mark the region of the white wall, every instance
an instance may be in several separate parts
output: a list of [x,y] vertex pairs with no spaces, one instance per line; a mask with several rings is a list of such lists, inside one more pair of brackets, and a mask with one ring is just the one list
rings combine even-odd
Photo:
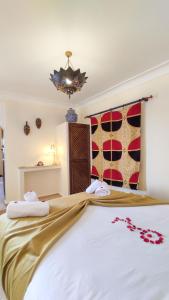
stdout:
[[[49,149],[50,145],[55,143],[56,135],[56,126],[64,121],[64,117],[66,109],[55,106],[57,105],[48,104],[44,104],[37,102],[27,102],[7,101],[5,104],[5,117],[6,121],[4,133],[5,133],[5,156],[6,190],[6,200],[8,201],[19,198],[19,189],[18,178],[19,174],[18,169],[19,166],[34,166],[40,159],[47,164],[51,164],[52,160],[51,154],[49,154]],[[52,171],[51,174],[47,176],[47,180],[40,178],[43,183],[42,191],[39,191],[39,184],[37,182],[39,194],[45,194],[44,183],[45,181],[47,186],[46,190],[49,193],[54,194],[54,189],[53,184],[50,192],[50,185],[47,183],[54,180],[56,185],[55,193],[58,191],[58,183],[56,179],[56,175]],[[27,120],[31,128],[31,132],[27,137],[22,130]],[[42,125],[41,129],[37,129],[35,125],[35,118],[42,118]]]
[[65,122],[57,126],[56,131],[56,135],[57,151],[59,162],[61,165],[61,167],[59,177],[59,193],[64,196],[65,196],[69,195],[70,191],[70,187],[69,168],[69,142],[68,123]]
[[150,80],[142,84],[134,85],[129,88],[122,89],[116,92],[110,92],[103,95],[88,103],[87,103],[80,107],[81,121],[86,121],[83,116],[90,114],[121,104],[153,94],[154,98],[147,103],[145,103],[144,116],[142,126],[142,134],[143,138],[142,141],[143,145],[142,152],[141,179],[140,185],[141,189],[147,190],[150,195],[161,198],[168,199],[169,201],[169,161],[168,157],[169,153],[169,134],[168,136],[169,128],[169,75],[164,75],[154,79]]
[[57,169],[46,170],[41,171],[25,172],[24,181],[24,185],[23,187],[25,192],[28,191],[32,191],[30,190],[36,191],[37,195],[40,197],[49,195],[53,195],[57,193],[60,193],[60,187],[59,183],[60,177],[60,170],[59,168]]
[[5,126],[5,104],[2,102],[0,102],[0,126],[3,130]]

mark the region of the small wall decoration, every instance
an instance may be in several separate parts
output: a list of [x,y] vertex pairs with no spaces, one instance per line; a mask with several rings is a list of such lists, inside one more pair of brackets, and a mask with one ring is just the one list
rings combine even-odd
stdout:
[[37,165],[35,166],[44,166],[44,163],[42,161],[38,161]]
[[24,127],[24,131],[25,135],[29,135],[30,131],[30,127],[27,121],[26,122],[26,123]]
[[40,118],[37,118],[35,122],[36,124],[36,126],[39,130],[41,128],[42,122]]

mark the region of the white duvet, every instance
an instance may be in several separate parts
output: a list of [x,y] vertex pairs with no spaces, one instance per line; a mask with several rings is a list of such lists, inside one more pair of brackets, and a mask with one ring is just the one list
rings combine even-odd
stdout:
[[[109,208],[89,206],[84,214],[81,218],[52,248],[40,264],[35,273],[32,280],[27,289],[24,300],[169,300],[169,206],[156,206],[129,208]],[[164,235],[164,241],[161,245],[148,243],[140,238],[140,231],[130,231],[127,227],[127,223],[123,222],[111,223],[116,217],[123,218],[129,217],[133,224],[144,229],[150,229],[155,230]]]

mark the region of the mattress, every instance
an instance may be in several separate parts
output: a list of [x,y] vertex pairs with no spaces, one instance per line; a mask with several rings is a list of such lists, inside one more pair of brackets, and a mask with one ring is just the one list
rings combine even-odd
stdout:
[[[79,220],[70,229],[49,251],[37,268],[24,296],[24,300],[123,300],[165,300],[169,299],[169,207],[168,205],[166,206],[126,207],[120,208],[110,207],[88,206],[85,212]],[[0,296],[2,300],[6,300],[1,289]]]

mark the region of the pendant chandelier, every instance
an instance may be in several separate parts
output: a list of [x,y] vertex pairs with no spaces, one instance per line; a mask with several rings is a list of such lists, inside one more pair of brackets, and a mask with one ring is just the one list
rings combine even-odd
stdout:
[[86,73],[87,72],[82,73],[81,74],[80,69],[74,70],[72,65],[70,61],[70,57],[72,56],[72,52],[70,51],[66,51],[65,54],[67,58],[67,62],[65,68],[66,69],[60,68],[60,71],[56,71],[55,69],[53,74],[50,74],[50,79],[58,90],[64,92],[62,93],[66,93],[69,97],[69,99],[71,95],[78,91],[80,91],[84,84],[85,84],[88,77],[85,77]]

